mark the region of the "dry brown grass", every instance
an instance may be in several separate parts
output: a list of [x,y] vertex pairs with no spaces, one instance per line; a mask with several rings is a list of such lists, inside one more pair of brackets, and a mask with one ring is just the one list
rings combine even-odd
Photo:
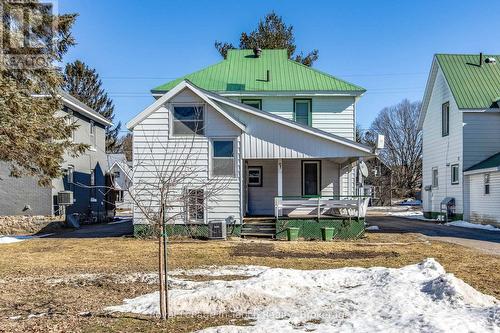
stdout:
[[[118,239],[40,239],[1,246],[0,255],[0,331],[69,331],[102,332],[158,331],[187,332],[205,327],[229,323],[238,319],[230,318],[199,318],[177,317],[165,323],[140,316],[116,315],[111,316],[101,311],[105,306],[119,304],[125,298],[131,298],[154,290],[155,286],[142,283],[119,284],[102,278],[90,284],[49,286],[39,281],[45,278],[84,273],[122,274],[137,272],[154,272],[157,262],[156,256],[157,244],[154,240]],[[500,298],[498,283],[500,279],[500,257],[480,253],[472,249],[448,243],[428,240],[419,235],[376,233],[358,241],[328,242],[280,242],[241,240],[223,242],[179,241],[170,245],[170,268],[191,268],[209,265],[247,264],[300,269],[320,269],[352,266],[369,267],[374,266],[397,267],[415,263],[429,257],[435,257],[449,273],[453,273],[480,291]],[[45,317],[26,319],[27,314],[48,313]],[[22,320],[10,320],[6,318],[22,314]],[[91,311],[91,317],[78,315],[81,311]],[[192,279],[204,279],[196,276]]]

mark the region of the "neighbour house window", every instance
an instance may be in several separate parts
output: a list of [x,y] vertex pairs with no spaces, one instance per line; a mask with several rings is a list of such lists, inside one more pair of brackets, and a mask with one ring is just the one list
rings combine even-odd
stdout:
[[231,177],[235,175],[235,165],[234,144],[234,140],[225,140],[218,139],[212,141],[212,175],[215,176],[231,176]]
[[[69,126],[74,125],[75,122],[73,110],[67,108],[68,118],[68,124]],[[74,143],[75,139],[75,129],[72,129],[71,132],[71,139]]]
[[262,110],[262,100],[258,99],[242,99],[242,103],[260,110]]
[[457,164],[453,164],[455,165],[451,165],[451,184],[454,185],[459,184],[459,165]]
[[67,180],[68,184],[73,184],[74,182],[74,167],[73,165],[69,165],[68,167],[67,174]]
[[204,200],[205,202],[204,193],[204,189],[187,189],[186,206],[187,217],[188,221],[204,221]]
[[311,126],[312,122],[311,104],[311,100],[309,99],[295,99],[294,102],[294,120],[298,123],[305,125]]
[[92,169],[90,173],[90,184],[91,188],[90,190],[91,200],[96,198],[96,193],[97,193],[95,185],[96,184],[95,179],[95,169]]
[[96,147],[96,137],[95,128],[95,124],[93,120],[91,120],[89,129],[91,145],[92,147]]
[[447,102],[442,105],[442,136],[448,136],[449,134],[449,102]]
[[116,178],[120,178],[120,171],[115,171],[114,174],[115,179]]
[[484,177],[484,193],[485,195],[489,195],[490,193],[490,174],[485,174]]
[[438,170],[437,168],[433,168],[432,171],[432,187],[438,187]]
[[262,166],[249,166],[247,170],[248,170],[247,183],[249,187],[261,187],[263,186],[262,179],[262,170],[263,170]]
[[204,113],[203,106],[174,106],[172,114],[173,115],[172,130],[173,135],[204,135]]
[[116,202],[123,202],[124,195],[124,191],[120,190],[116,192]]

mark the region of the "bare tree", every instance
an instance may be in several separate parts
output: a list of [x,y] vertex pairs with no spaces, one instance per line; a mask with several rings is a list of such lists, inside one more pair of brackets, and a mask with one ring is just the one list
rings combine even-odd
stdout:
[[369,131],[372,135],[365,135],[363,139],[366,144],[374,143],[375,138],[372,133],[384,134],[385,138],[385,149],[380,150],[380,157],[384,164],[391,169],[392,179],[395,191],[395,195],[402,197],[409,196],[414,196],[421,183],[422,171],[422,134],[418,127],[418,119],[421,106],[421,102],[413,102],[405,99],[398,104],[382,109],[372,124]]
[[[168,317],[167,252],[167,227],[177,223],[184,223],[187,234],[191,232],[186,224],[193,220],[204,220],[209,206],[209,202],[215,202],[218,194],[226,188],[229,181],[227,177],[213,177],[209,175],[208,167],[200,162],[199,157],[207,154],[207,140],[196,135],[180,138],[165,138],[165,132],[152,133],[140,125],[134,130],[141,139],[134,142],[135,147],[134,162],[131,178],[134,182],[129,187],[129,192],[135,207],[134,218],[141,220],[144,224],[148,224],[158,232],[158,261],[160,284],[160,312],[162,320]],[[194,128],[194,133],[198,133],[198,129]]]

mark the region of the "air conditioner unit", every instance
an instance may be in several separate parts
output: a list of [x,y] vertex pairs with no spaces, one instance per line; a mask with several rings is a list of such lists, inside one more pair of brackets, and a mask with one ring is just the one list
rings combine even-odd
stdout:
[[226,239],[226,225],[225,221],[218,220],[216,221],[210,221],[208,224],[208,238],[211,239]]
[[65,206],[74,204],[73,203],[73,192],[71,191],[62,191],[58,192],[58,205]]

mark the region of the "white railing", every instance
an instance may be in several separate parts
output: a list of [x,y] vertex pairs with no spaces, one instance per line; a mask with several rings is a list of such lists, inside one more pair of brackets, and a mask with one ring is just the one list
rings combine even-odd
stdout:
[[300,197],[275,197],[275,217],[283,216],[283,210],[293,210],[302,208],[316,210],[316,215],[319,220],[323,212],[334,210],[339,213],[334,215],[344,216],[348,218],[358,217],[358,219],[365,217],[370,197],[360,196],[343,196],[338,198],[326,197],[314,197],[310,198]]

